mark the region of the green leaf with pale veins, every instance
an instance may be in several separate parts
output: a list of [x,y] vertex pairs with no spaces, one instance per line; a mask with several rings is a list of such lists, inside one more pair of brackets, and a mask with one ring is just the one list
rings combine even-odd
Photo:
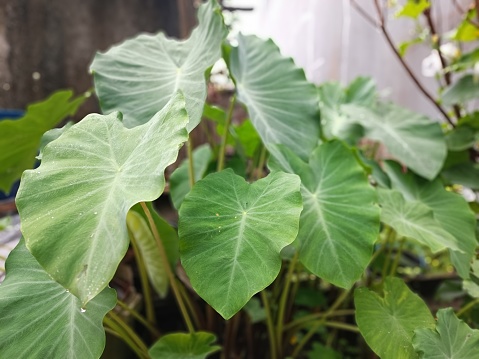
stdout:
[[32,168],[35,162],[35,157],[39,148],[42,135],[56,125],[66,117],[75,113],[80,105],[85,101],[86,97],[84,95],[73,99],[73,92],[69,90],[63,90],[55,93],[45,100],[28,106],[25,115],[21,118],[17,120],[4,120],[0,121],[0,190],[8,193],[15,181],[19,179],[24,170]]
[[457,318],[451,307],[444,309],[440,309],[437,314],[437,324],[435,329],[419,329],[415,330],[415,335],[413,339],[413,344],[421,359],[466,359],[479,358],[479,330],[473,330],[465,323]]
[[411,359],[418,358],[412,345],[412,339],[415,329],[422,328],[434,328],[435,322],[427,306],[420,297],[413,293],[401,279],[389,277],[385,279],[382,297],[366,288],[359,288],[355,290],[354,299],[356,310],[356,321],[360,331],[370,348],[381,358],[394,359]]
[[434,179],[441,169],[447,154],[446,142],[440,125],[421,115],[391,104],[380,104],[374,109],[353,105],[342,105],[342,111],[348,114],[351,122],[359,123],[365,130],[365,137],[382,142],[391,154],[421,176],[430,180]]
[[105,289],[82,309],[82,304],[80,300],[49,276],[25,247],[23,238],[15,249],[11,252],[6,262],[6,279],[0,286],[0,357],[5,358],[61,358],[96,359],[100,357],[105,345],[105,334],[102,323],[104,315],[116,305],[116,292],[110,288]]
[[178,94],[147,123],[132,129],[126,129],[121,122],[117,112],[106,116],[92,114],[70,128],[44,148],[42,163],[37,169],[24,172],[17,197],[17,203],[27,247],[50,275],[79,298],[85,304],[105,288],[113,276],[128,247],[128,235],[126,225],[126,215],[129,208],[140,201],[150,201],[158,198],[164,188],[164,169],[175,161],[180,147],[187,138],[186,124],[188,119],[182,94]]
[[143,34],[128,40],[104,53],[97,53],[91,67],[94,75],[95,87],[103,112],[120,111],[124,114],[124,122],[127,127],[132,127],[145,123],[168,102],[179,89],[185,94],[186,106],[190,119],[187,127],[190,132],[200,121],[207,92],[206,88],[205,73],[221,56],[221,45],[227,34],[220,8],[216,0],[211,0],[199,7],[198,16],[199,25],[185,42],[167,38],[162,32],[155,35]]
[[[170,194],[171,200],[175,208],[179,209],[184,198],[190,190],[189,167],[189,160],[188,158],[170,175]],[[212,155],[212,150],[207,143],[196,148],[193,152],[193,162],[195,182],[196,182],[203,178],[208,168]]]
[[370,186],[363,170],[356,160],[354,154],[338,141],[323,143],[313,152],[307,164],[301,160],[285,147],[278,147],[271,152],[273,158],[268,164],[271,169],[281,170],[299,175],[301,179],[301,187],[304,209],[301,214],[300,229],[295,245],[299,250],[299,259],[313,273],[340,287],[349,288],[359,279],[369,262],[373,251],[373,245],[377,238],[379,230],[379,208],[376,204],[376,195],[374,189]]
[[243,178],[236,175],[230,168],[221,172],[209,175],[197,183],[186,197],[179,211],[179,231],[181,260],[193,287],[199,295],[227,320],[244,306],[253,295],[271,284],[278,274],[281,266],[280,251],[295,240],[298,230],[300,213],[303,207],[299,190],[300,182],[297,176],[280,172],[274,172],[250,185]]
[[377,188],[379,203],[382,207],[381,216],[381,221],[393,228],[398,235],[414,239],[420,243],[430,248],[433,253],[449,248],[457,251],[460,250],[456,238],[449,233],[444,229],[440,225],[435,219],[432,210],[426,205],[418,201],[406,201],[399,191]]
[[162,337],[150,348],[149,353],[152,359],[204,359],[210,355],[222,349],[216,345],[212,345],[216,340],[215,335],[207,332],[196,332],[194,333],[175,333],[166,335]]
[[282,56],[277,46],[270,40],[263,40],[255,36],[244,36],[240,34],[238,38],[238,47],[231,48],[230,67],[232,75],[235,79],[238,93],[238,98],[247,106],[251,121],[267,148],[274,144],[281,144],[286,146],[303,159],[307,159],[312,150],[317,146],[319,135],[319,111],[315,86],[307,81],[303,70],[295,66],[293,60]]
[[446,190],[439,179],[432,181],[427,181],[411,172],[404,174],[400,165],[392,161],[386,161],[383,165],[385,171],[391,180],[392,188],[400,191],[407,201],[420,202],[431,210],[435,219],[437,228],[442,228],[455,238],[459,251],[450,248],[450,253],[451,259],[459,275],[463,278],[468,278],[470,262],[474,255],[477,244],[475,233],[476,220],[474,214],[469,207],[466,201],[460,195]]

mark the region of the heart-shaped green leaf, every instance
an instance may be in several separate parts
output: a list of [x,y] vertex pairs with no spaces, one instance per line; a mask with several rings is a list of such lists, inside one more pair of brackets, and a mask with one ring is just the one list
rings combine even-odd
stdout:
[[204,359],[209,355],[221,350],[220,346],[212,345],[216,340],[215,335],[207,332],[196,332],[191,334],[179,333],[169,334],[162,337],[150,348],[149,353],[152,359]]
[[304,209],[301,215],[300,228],[296,244],[299,250],[301,262],[313,273],[340,287],[349,288],[359,279],[370,260],[373,250],[373,245],[377,238],[379,230],[379,208],[375,205],[376,199],[375,191],[369,184],[365,174],[352,152],[339,141],[321,144],[312,154],[308,165],[302,161],[285,147],[278,147],[272,151],[273,158],[269,163],[269,168],[282,170],[300,175]]
[[414,239],[428,247],[434,252],[449,248],[455,250],[460,250],[456,238],[446,231],[440,225],[435,219],[433,213],[429,207],[419,201],[406,201],[400,192],[393,190],[378,188],[378,196],[379,202],[382,208],[381,215],[381,221],[390,226],[396,231],[398,235]]
[[423,116],[391,104],[379,104],[375,109],[349,104],[341,107],[342,111],[350,116],[350,121],[361,124],[365,130],[365,136],[374,140],[381,141],[387,148],[390,153],[418,174],[430,180],[434,179],[441,169],[447,154],[447,149],[444,137],[440,125]]
[[[184,198],[191,189],[190,185],[188,165],[189,165],[189,159],[187,159],[170,175],[170,194],[172,202],[175,208],[179,209]],[[197,147],[193,152],[193,161],[195,182],[196,182],[203,178],[205,174],[212,156],[212,151],[208,144]]]
[[205,71],[213,65],[221,56],[221,45],[227,33],[223,20],[221,9],[216,0],[211,0],[199,7],[198,16],[199,24],[186,41],[178,41],[167,38],[162,32],[155,35],[143,34],[112,48],[104,54],[98,53],[91,66],[94,76],[96,92],[100,100],[100,104],[104,112],[121,111],[124,115],[124,122],[127,127],[132,127],[145,123],[168,102],[171,97],[180,89],[184,94],[186,99],[186,106],[190,119],[187,127],[190,132],[200,121],[206,94]]
[[446,190],[438,179],[432,181],[427,181],[411,173],[404,174],[399,164],[388,160],[384,164],[384,169],[390,178],[393,189],[399,190],[407,200],[420,202],[429,208],[432,212],[437,224],[437,228],[442,228],[455,238],[455,242],[461,251],[456,251],[451,247],[451,259],[459,275],[464,278],[468,278],[470,262],[474,255],[477,242],[475,235],[476,221],[475,216],[464,199],[459,195]]
[[466,359],[479,358],[479,330],[473,330],[465,323],[457,318],[451,307],[444,309],[440,309],[437,314],[437,325],[435,329],[416,329],[413,341],[414,348],[419,354],[421,359]]
[[254,294],[260,291],[270,284],[278,274],[281,266],[280,250],[294,241],[298,231],[300,213],[303,207],[299,190],[300,181],[297,176],[280,172],[274,172],[251,185],[229,169],[221,172],[209,175],[197,183],[186,197],[179,211],[179,231],[181,260],[195,291],[225,318],[229,318],[242,308]]
[[67,358],[98,359],[103,351],[105,343],[105,334],[102,323],[104,315],[116,305],[116,292],[112,289],[106,288],[83,309],[80,300],[51,278],[43,269],[27,249],[23,238],[15,249],[10,253],[6,263],[7,274],[5,280],[0,286],[0,357],[5,358]]
[[72,91],[67,90],[63,91],[58,91],[45,100],[28,106],[26,113],[21,119],[15,120],[2,120],[0,123],[0,191],[9,192],[12,185],[21,175],[24,170],[32,168],[35,162],[35,157],[37,153],[42,135],[57,124],[66,117],[75,113],[79,106],[85,101],[86,97],[82,96],[72,99],[73,94]]
[[182,94],[178,94],[147,123],[130,130],[123,127],[117,112],[106,116],[90,115],[66,131],[56,140],[44,147],[42,163],[37,169],[24,172],[17,198],[17,203],[27,247],[50,275],[79,298],[85,304],[103,290],[111,279],[128,246],[128,235],[125,221],[128,209],[135,203],[154,200],[162,193],[164,186],[164,169],[176,159],[180,147],[187,138],[186,124],[188,119]]
[[409,289],[401,279],[388,277],[384,281],[384,298],[366,288],[359,288],[355,290],[354,300],[356,308],[356,321],[362,335],[372,350],[381,358],[394,359],[413,359],[418,357],[412,345],[412,339],[415,329],[422,328],[434,328],[435,322],[428,308],[421,298],[409,290]]
[[266,41],[254,36],[244,36],[240,34],[238,38],[238,46],[231,49],[230,68],[236,83],[239,99],[247,105],[251,120],[267,148],[271,144],[282,144],[288,147],[301,158],[306,159],[318,143],[319,133],[319,121],[317,96],[315,87],[307,81],[303,70],[296,67],[292,59],[283,57],[278,48],[270,39]]

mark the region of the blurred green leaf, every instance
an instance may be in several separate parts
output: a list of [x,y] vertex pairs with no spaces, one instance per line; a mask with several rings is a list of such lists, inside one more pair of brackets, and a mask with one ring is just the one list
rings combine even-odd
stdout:
[[476,8],[468,11],[465,17],[456,29],[452,36],[453,41],[454,40],[467,42],[470,41],[476,41],[479,37],[479,30],[478,26],[472,23],[473,22],[477,21],[476,14]]
[[246,304],[243,309],[244,309],[250,318],[251,322],[253,323],[257,323],[265,320],[266,318],[266,313],[264,309],[261,305],[261,303],[259,299],[255,297],[252,297]]
[[474,190],[479,190],[479,164],[474,164],[469,162],[467,163],[463,163],[452,166],[442,171],[441,174],[447,182],[449,184],[458,184]]
[[36,156],[43,134],[57,124],[66,117],[74,114],[82,103],[87,99],[85,95],[74,98],[71,90],[62,90],[55,93],[43,101],[32,104],[28,106],[25,114],[22,118],[15,120],[11,120],[7,119],[0,121],[0,189],[6,193],[10,192],[11,187],[15,181],[19,179],[23,171],[29,169],[33,168]]
[[431,6],[429,0],[407,0],[407,2],[396,12],[395,16],[396,18],[405,17],[409,17],[415,19],[427,9]]
[[460,151],[465,150],[471,148],[474,144],[476,140],[476,131],[472,128],[466,125],[458,126],[447,133],[445,137],[446,143],[449,151]]
[[479,98],[479,81],[476,81],[473,75],[468,74],[461,78],[445,90],[442,96],[442,99],[445,105],[450,105],[459,104],[463,105],[472,100]]
[[213,344],[216,340],[215,335],[207,332],[196,332],[187,334],[181,333],[168,334],[163,336],[152,346],[148,352],[152,359],[204,359],[210,355],[220,350],[222,348]]
[[329,347],[327,347],[320,343],[314,343],[312,344],[312,348],[308,353],[308,359],[341,359],[343,358],[342,354]]

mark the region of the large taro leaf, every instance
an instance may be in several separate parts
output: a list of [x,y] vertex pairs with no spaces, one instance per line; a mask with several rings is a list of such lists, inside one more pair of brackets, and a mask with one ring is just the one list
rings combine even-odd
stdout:
[[313,153],[307,165],[285,147],[278,147],[272,151],[273,158],[269,163],[270,169],[278,169],[299,175],[301,179],[301,187],[304,209],[301,214],[300,229],[296,243],[301,262],[313,273],[340,287],[349,288],[359,279],[370,260],[373,250],[373,244],[377,239],[379,228],[379,208],[375,205],[376,199],[375,191],[369,184],[365,174],[352,152],[338,141],[321,144]]
[[208,356],[222,349],[216,345],[212,345],[216,340],[215,335],[207,332],[196,332],[191,334],[179,333],[175,333],[166,335],[161,338],[150,348],[149,353],[152,359],[204,359]]
[[446,231],[436,220],[433,213],[429,207],[419,201],[406,201],[400,192],[393,190],[378,188],[378,195],[379,203],[382,207],[381,216],[381,221],[393,228],[398,235],[414,239],[428,247],[434,252],[437,252],[449,248],[457,251],[459,248],[456,238]]
[[[190,176],[188,167],[189,165],[189,159],[187,159],[170,175],[170,194],[172,202],[175,208],[179,209],[184,198],[190,190]],[[212,156],[212,151],[209,145],[205,144],[198,147],[193,151],[193,162],[195,182],[196,182],[203,178],[206,172]]]
[[360,124],[365,130],[365,137],[382,142],[393,156],[423,177],[431,180],[435,178],[441,169],[447,154],[447,149],[445,139],[439,124],[434,122],[423,116],[391,104],[378,104],[375,109],[350,104],[342,106],[342,111],[349,115],[351,122]]
[[307,81],[303,70],[296,67],[292,59],[283,57],[278,48],[270,39],[266,41],[254,36],[244,36],[240,34],[238,38],[238,46],[231,49],[230,65],[231,73],[235,79],[239,99],[247,106],[251,121],[259,134],[264,144],[268,147],[273,144],[281,144],[286,146],[303,159],[307,159],[309,155],[318,143],[319,131],[318,101],[315,87]]
[[416,329],[413,344],[421,359],[466,359],[479,358],[479,330],[473,330],[465,323],[457,318],[451,308],[440,309],[437,314],[438,319],[436,329]]
[[127,127],[132,127],[145,123],[168,102],[171,97],[180,89],[184,94],[186,99],[186,108],[190,117],[190,121],[187,127],[190,132],[200,121],[206,94],[205,71],[213,65],[221,56],[221,45],[226,35],[226,28],[224,24],[221,9],[216,0],[211,0],[199,7],[198,15],[199,25],[193,31],[189,39],[185,41],[178,41],[167,38],[162,32],[155,35],[144,34],[111,48],[107,53],[97,53],[91,66],[94,76],[96,92],[100,100],[101,107],[104,112],[121,111],[124,115],[124,122]]
[[80,300],[51,278],[43,269],[27,249],[23,238],[15,249],[11,252],[6,262],[7,274],[5,280],[0,286],[0,358],[67,358],[98,359],[103,351],[105,343],[105,335],[102,323],[104,315],[116,305],[116,295],[114,290],[109,288],[105,289],[83,308]]
[[466,201],[458,194],[445,190],[439,179],[432,181],[427,181],[411,173],[403,173],[399,164],[388,160],[384,164],[384,168],[391,180],[392,188],[400,191],[407,201],[419,201],[431,210],[436,221],[437,228],[442,228],[455,238],[459,251],[450,248],[451,259],[459,275],[463,278],[468,278],[470,262],[474,255],[477,242],[475,235],[476,220],[474,214],[469,207]]
[[385,279],[383,291],[384,298],[366,288],[359,288],[355,290],[354,300],[356,309],[356,321],[360,331],[369,346],[379,357],[387,359],[411,359],[418,358],[412,345],[412,339],[415,329],[422,328],[434,328],[435,322],[427,306],[422,299],[411,291],[401,279],[389,277]]
[[24,172],[17,197],[17,203],[27,247],[50,275],[79,298],[84,304],[96,296],[110,281],[128,246],[128,235],[125,221],[128,209],[135,203],[154,200],[162,193],[164,186],[164,169],[176,159],[179,148],[187,138],[186,124],[188,119],[182,94],[178,94],[146,124],[132,129],[124,128],[117,112],[106,116],[90,115],[66,131],[56,140],[49,143],[43,150],[42,163],[37,169]]
[[84,101],[87,97],[83,96],[72,98],[73,94],[72,91],[64,90],[55,93],[45,100],[28,106],[27,110],[24,116],[17,120],[2,120],[0,123],[0,191],[9,192],[14,182],[19,179],[23,171],[33,167],[42,136],[47,131],[56,125],[66,117],[75,113],[78,108]]
[[243,178],[236,175],[230,168],[221,172],[209,175],[197,183],[186,197],[179,211],[179,230],[181,261],[196,291],[204,299],[224,317],[228,319],[244,306],[253,295],[268,286],[277,276],[281,266],[280,250],[294,241],[298,232],[300,213],[303,207],[299,190],[300,182],[297,176],[280,172],[274,172],[262,179],[250,185]]

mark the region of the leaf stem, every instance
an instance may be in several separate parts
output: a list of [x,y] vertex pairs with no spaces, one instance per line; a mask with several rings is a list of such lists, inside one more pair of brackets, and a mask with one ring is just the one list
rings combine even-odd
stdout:
[[135,352],[138,357],[144,359],[149,359],[149,356],[144,352],[142,350],[122,329],[116,322],[106,316],[102,319],[105,326],[105,331],[119,338],[129,346],[131,350]]
[[222,140],[218,159],[217,172],[219,172],[224,169],[226,151],[226,147],[229,130],[229,127],[231,123],[233,115],[233,113],[236,101],[236,94],[234,94],[230,101],[230,103],[226,120],[224,127],[224,131],[222,136]]
[[276,330],[276,341],[278,345],[278,353],[281,358],[282,352],[282,341],[283,331],[284,317],[286,305],[287,300],[289,296],[289,291],[292,280],[292,278],[296,265],[298,258],[300,252],[296,251],[289,265],[287,273],[284,281],[284,285],[283,290],[281,294],[278,311]]
[[256,178],[257,180],[263,177],[263,169],[265,164],[267,152],[266,147],[263,143],[261,150],[257,168],[256,169]]
[[405,243],[405,239],[404,238],[400,240],[400,244],[399,248],[397,252],[389,273],[390,276],[394,276],[396,273],[397,268],[399,264],[400,259],[402,255]]
[[328,327],[340,329],[353,332],[358,333],[360,332],[358,327],[356,326],[340,322],[335,322],[329,321],[331,322],[325,322],[324,325]]
[[152,294],[150,285],[143,257],[140,251],[134,235],[129,227],[127,226],[128,231],[130,238],[130,242],[132,245],[139,273],[143,294],[145,305],[146,316],[148,321],[153,324],[157,323],[152,299]]
[[190,298],[188,295],[186,288],[179,282],[175,282],[178,284],[178,288],[186,304],[186,306],[189,310],[190,314],[191,312],[192,319],[197,328],[201,328],[201,321],[199,317],[195,307]]
[[147,218],[154,237],[157,243],[162,261],[166,264],[165,269],[169,278],[170,284],[182,315],[189,332],[192,333],[195,331],[187,310],[183,301],[183,299],[179,290],[172,270],[168,264],[169,263],[167,255],[164,247],[153,219],[151,215],[150,211],[144,202],[140,202],[143,210]]
[[127,305],[127,304],[120,300],[118,300],[116,304],[122,308],[122,309],[126,311],[147,328],[154,336],[158,338],[161,335],[159,331],[146,319],[139,313],[134,309]]
[[275,334],[273,321],[270,307],[266,292],[267,291],[263,290],[260,292],[264,307],[266,314],[266,319],[268,331],[270,347],[270,352],[271,350],[270,357],[272,359],[276,359],[277,357],[277,353],[276,349],[277,347],[275,338]]
[[[129,339],[140,349],[143,354],[141,357],[145,358],[149,358],[147,346],[145,344],[122,318],[118,316],[111,310],[104,319],[110,319],[111,321],[109,325],[113,322],[113,326],[114,328],[116,323],[116,329],[120,329],[120,333],[126,334]],[[125,339],[124,335],[121,337]]]
[[193,188],[195,181],[194,165],[193,156],[193,144],[191,135],[188,136],[187,148],[188,164],[189,182],[190,188]]
[[308,332],[297,345],[291,357],[296,358],[302,349],[315,333],[318,328],[326,323],[326,319],[342,304],[349,294],[349,290],[344,290],[341,294],[332,305],[320,320],[316,322],[316,324],[312,326]]
[[[291,329],[298,329],[301,327],[324,317],[326,313],[316,313],[308,315],[299,318],[291,322],[284,326],[283,331],[287,331]],[[355,309],[345,309],[343,310],[337,310],[329,314],[328,317],[338,316],[355,315]]]
[[470,310],[476,305],[479,304],[479,298],[475,299],[470,302],[465,306],[459,310],[456,314],[457,317],[459,317],[463,315]]
[[392,249],[394,242],[395,233],[393,229],[390,227],[388,227],[389,231],[386,237],[386,239],[384,243],[384,247],[388,246],[387,247],[387,251],[385,259],[381,273],[381,281],[383,281],[386,276],[389,266],[391,259],[392,253]]

